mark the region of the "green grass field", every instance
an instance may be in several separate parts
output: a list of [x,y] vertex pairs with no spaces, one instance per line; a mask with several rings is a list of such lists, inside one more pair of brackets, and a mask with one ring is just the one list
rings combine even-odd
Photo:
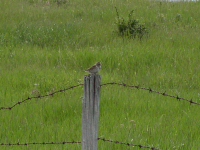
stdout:
[[[112,1],[102,0],[76,0],[72,1],[66,0],[0,0],[0,107],[8,107],[29,97],[43,95],[75,85],[82,83],[86,73],[82,71],[98,61],[102,62],[101,77],[101,83],[113,82],[124,83],[131,85],[137,85],[184,98],[191,99],[196,102],[200,103],[200,84],[199,77],[200,67],[199,63],[200,57],[200,35],[199,2],[165,2],[142,0],[116,0]],[[101,88],[100,116],[99,125],[99,137],[111,140],[154,147],[161,149],[196,150],[200,147],[200,105],[192,105],[188,102],[168,97],[142,90],[115,85],[108,85]],[[0,143],[50,142],[75,141],[81,141],[81,127],[83,86],[43,98],[30,100],[16,106],[11,110],[0,110]],[[149,34],[140,40],[121,37],[116,34],[117,28],[117,19],[115,5],[118,9],[119,15],[127,21],[129,12],[134,9],[134,17],[148,28]],[[0,150],[11,150],[64,150],[81,149],[81,144],[50,145],[6,146],[0,146]],[[106,142],[98,140],[98,150],[145,149],[141,148]]]

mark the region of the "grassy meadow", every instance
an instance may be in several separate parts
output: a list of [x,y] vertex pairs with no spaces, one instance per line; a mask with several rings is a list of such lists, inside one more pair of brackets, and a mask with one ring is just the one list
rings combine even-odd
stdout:
[[[102,62],[101,77],[101,83],[113,82],[124,83],[131,85],[137,85],[184,98],[200,103],[200,83],[199,79],[200,65],[200,29],[199,8],[200,2],[165,2],[146,0],[75,0],[71,1],[67,0],[0,0],[0,107],[8,107],[29,97],[43,95],[78,84],[82,83],[85,74],[84,70],[98,61]],[[161,149],[190,150],[197,150],[200,146],[200,106],[183,101],[142,90],[114,85],[101,86],[101,94],[99,128],[99,137],[111,140],[154,147]],[[11,110],[0,110],[0,143],[50,142],[75,141],[81,141],[81,128],[83,87],[82,86],[44,98],[30,100],[16,106]],[[147,27],[149,33],[141,39],[133,39],[119,36],[116,32],[118,28],[116,24],[117,18],[115,7],[117,7],[120,16],[127,20],[129,12],[134,9],[134,17]],[[6,146],[0,145],[0,149],[5,150],[11,149],[16,150],[77,150],[81,149],[81,144],[50,145]],[[120,150],[145,149],[142,148],[106,142],[98,140],[98,150]]]

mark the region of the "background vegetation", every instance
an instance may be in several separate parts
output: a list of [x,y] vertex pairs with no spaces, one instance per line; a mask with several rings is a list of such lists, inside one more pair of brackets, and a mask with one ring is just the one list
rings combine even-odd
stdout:
[[[142,0],[100,0],[75,0],[71,1],[67,0],[0,0],[0,107],[7,107],[28,97],[45,94],[72,86],[83,82],[84,70],[98,61],[102,62],[102,69],[100,73],[102,77],[101,83],[116,82],[142,86],[182,97],[200,102],[199,98],[200,46],[199,26],[200,22],[199,16],[200,12],[199,2],[166,2]],[[198,105],[191,105],[185,102],[140,90],[109,85],[101,87],[99,137],[118,141],[151,146],[162,149],[198,149],[200,145],[200,110]],[[9,110],[0,110],[0,143],[48,142],[81,141],[81,111],[83,88],[79,87],[53,96],[29,101]],[[149,34],[141,39],[131,39],[117,35],[117,17],[115,7],[117,7],[121,17],[128,21],[128,14],[134,9],[134,17],[147,27]],[[18,146],[1,146],[1,149],[36,149],[40,150],[49,149],[55,150],[66,149],[81,149],[81,144],[67,144],[63,145],[40,145]],[[140,149],[140,148],[99,141],[98,145],[100,150],[113,149]]]

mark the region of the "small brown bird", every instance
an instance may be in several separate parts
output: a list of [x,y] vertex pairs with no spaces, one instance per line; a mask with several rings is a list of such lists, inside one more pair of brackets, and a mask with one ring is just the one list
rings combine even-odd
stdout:
[[91,67],[84,71],[86,71],[90,73],[95,74],[99,72],[101,68],[101,64],[102,63],[98,62]]

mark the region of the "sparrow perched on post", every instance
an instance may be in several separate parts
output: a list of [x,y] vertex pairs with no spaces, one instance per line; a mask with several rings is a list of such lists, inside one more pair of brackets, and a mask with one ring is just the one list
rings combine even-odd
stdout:
[[101,67],[101,63],[99,62],[98,62],[91,67],[84,71],[86,71],[90,73],[95,74],[100,71]]

